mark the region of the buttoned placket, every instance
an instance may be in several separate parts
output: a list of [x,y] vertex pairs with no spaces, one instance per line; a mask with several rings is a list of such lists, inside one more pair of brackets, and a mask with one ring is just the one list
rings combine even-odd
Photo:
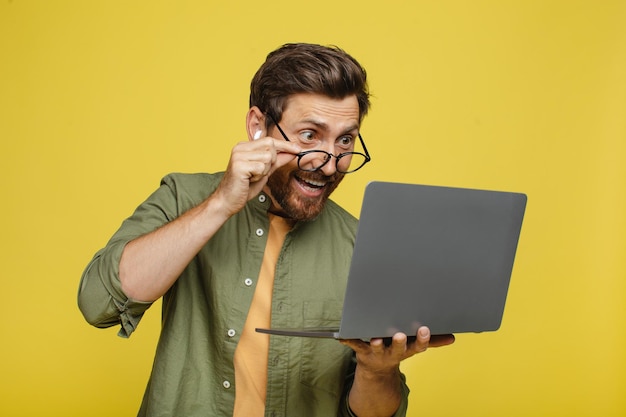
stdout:
[[[244,286],[248,289],[253,289],[254,285],[254,281],[251,277],[246,277],[243,281]],[[237,330],[233,328],[229,328],[226,333],[228,339],[234,338],[237,334]],[[254,232],[257,237],[262,238],[265,234],[266,231],[262,227],[258,227]],[[267,196],[262,193],[258,195],[258,202],[264,205],[267,200]],[[229,390],[233,384],[228,380],[223,380],[222,385],[225,390]]]

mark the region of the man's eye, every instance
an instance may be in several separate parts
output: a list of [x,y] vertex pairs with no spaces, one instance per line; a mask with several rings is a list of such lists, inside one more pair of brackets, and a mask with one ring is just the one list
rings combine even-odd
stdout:
[[305,132],[301,132],[299,138],[304,142],[310,142],[314,140],[314,133],[309,131],[303,131]]
[[350,136],[343,136],[345,137],[341,137],[338,141],[338,145],[345,148],[349,147],[353,142],[353,138]]

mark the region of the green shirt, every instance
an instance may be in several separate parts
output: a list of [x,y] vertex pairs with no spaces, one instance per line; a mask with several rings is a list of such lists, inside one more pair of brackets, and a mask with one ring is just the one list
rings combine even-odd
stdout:
[[[232,416],[236,387],[234,376],[233,356],[252,298],[263,257],[269,223],[267,213],[271,199],[262,192],[227,221],[189,264],[173,286],[163,297],[162,328],[152,372],[138,416]],[[330,200],[315,221],[299,223],[288,233],[277,262],[272,302],[272,327],[339,327],[348,270],[354,243],[357,220]],[[84,272],[79,289],[79,306],[88,322],[100,328],[121,324],[120,335],[127,338],[135,330],[143,314],[150,304],[129,299],[122,291],[119,279],[119,261],[124,247],[128,242],[173,220],[200,203],[214,191],[222,177],[221,174],[172,174],[163,179],[160,187],[126,220],[104,248],[97,253]],[[350,416],[347,397],[356,364],[353,351],[334,340],[271,336],[269,350],[266,416]],[[396,416],[404,415],[407,405],[408,387],[404,386],[404,398]]]

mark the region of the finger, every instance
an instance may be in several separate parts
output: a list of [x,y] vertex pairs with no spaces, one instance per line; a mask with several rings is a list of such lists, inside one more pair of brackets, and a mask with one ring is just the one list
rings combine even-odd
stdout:
[[302,148],[297,144],[293,142],[289,142],[282,140],[277,139],[273,139],[273,144],[277,152],[284,153],[289,153],[295,155],[302,152]]
[[229,169],[234,173],[238,173],[252,182],[256,182],[263,177],[268,175],[276,161],[277,155],[274,149],[266,146],[262,148],[239,146],[233,151],[229,165]]
[[295,155],[302,152],[302,148],[296,143],[278,139],[271,137],[265,137],[254,141],[244,142],[253,149],[273,149],[277,153],[287,153]]
[[264,178],[267,177],[270,172],[271,168],[271,164],[260,161],[250,161],[248,164],[248,168],[247,170],[249,177],[250,184],[259,181]]
[[294,154],[290,153],[278,153],[275,160],[272,165],[271,168],[270,174],[272,173],[279,168],[285,165],[286,165],[298,157]]
[[425,351],[429,347],[430,337],[430,331],[428,327],[422,325],[418,330],[415,341],[412,343],[411,350],[418,353]]
[[229,165],[228,170],[238,176],[240,175],[244,178],[253,180],[260,176],[266,175],[269,171],[276,157],[275,153],[270,150],[265,149],[247,149],[243,150],[241,147],[233,151]]
[[340,339],[339,342],[344,345],[349,347],[357,353],[363,353],[370,349],[370,345],[362,340],[358,339]]
[[301,152],[302,150],[299,145],[295,144],[295,143],[277,139],[270,137],[266,137],[256,140],[237,143],[233,149],[234,153],[242,153],[262,151],[268,151],[274,153],[284,153],[297,154]]
[[386,347],[385,346],[384,339],[380,338],[370,339],[369,346],[370,350],[374,353],[380,353],[384,351]]
[[[247,145],[241,144],[246,147],[241,150],[241,158],[250,161],[260,161],[269,165],[262,172],[263,175],[271,175],[277,169],[287,164],[295,159],[297,154],[302,151],[300,147],[290,142],[278,140],[270,137],[268,137],[252,142],[247,142]],[[261,177],[260,172],[256,171],[252,180],[257,182]]]
[[408,341],[407,335],[401,332],[397,332],[392,336],[390,346],[389,346],[391,354],[395,356],[404,356],[407,350],[407,339]]

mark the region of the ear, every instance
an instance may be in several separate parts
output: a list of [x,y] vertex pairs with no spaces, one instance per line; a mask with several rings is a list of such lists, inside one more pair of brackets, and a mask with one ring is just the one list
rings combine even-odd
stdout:
[[[247,114],[246,121],[246,127],[249,140],[257,139],[266,135],[265,122],[265,116],[257,106],[252,106],[249,110]],[[261,132],[259,137],[258,132]]]

